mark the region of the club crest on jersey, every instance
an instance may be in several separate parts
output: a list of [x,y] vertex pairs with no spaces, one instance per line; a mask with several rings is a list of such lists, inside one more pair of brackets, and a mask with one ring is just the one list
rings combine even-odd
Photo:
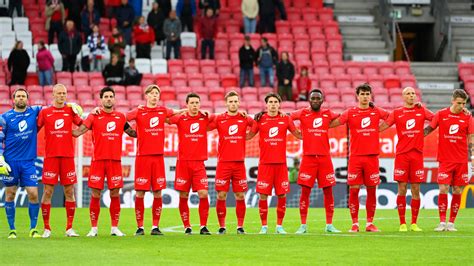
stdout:
[[197,133],[195,132],[199,131],[200,127],[199,123],[196,122],[196,123],[191,124],[190,127],[190,133]]
[[458,124],[454,124],[450,126],[449,130],[449,134],[454,134],[458,133],[459,129],[459,125]]
[[235,135],[238,131],[238,125],[236,124],[232,125],[229,127],[229,129],[228,134],[231,135]]
[[362,119],[361,122],[361,128],[365,128],[369,126],[370,126],[371,122],[370,117],[366,117]]
[[317,128],[321,127],[323,122],[322,118],[315,118],[313,121],[313,128]]
[[416,124],[416,123],[415,119],[409,119],[408,121],[407,119],[406,125],[406,129],[409,130],[414,128]]
[[159,122],[159,117],[153,117],[151,118],[149,124],[150,122],[150,128],[154,128],[154,127],[158,126]]
[[114,131],[116,129],[116,125],[115,121],[110,121],[112,122],[107,123],[106,129],[108,133],[109,132]]
[[18,125],[20,133],[21,132],[22,132],[26,130],[28,128],[26,120],[22,120]]
[[271,129],[270,127],[269,133],[269,137],[271,138],[276,136],[277,134],[278,136],[279,131],[278,127],[272,127]]
[[64,127],[64,119],[57,119],[55,122],[55,130],[56,130],[60,129]]

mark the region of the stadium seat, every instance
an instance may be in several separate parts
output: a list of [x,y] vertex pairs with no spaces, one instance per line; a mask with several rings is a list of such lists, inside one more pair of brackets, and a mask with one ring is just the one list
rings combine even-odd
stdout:
[[203,74],[199,73],[191,73],[189,74],[188,75],[188,83],[189,87],[201,87],[204,85],[204,81]]
[[73,85],[72,80],[72,74],[69,72],[56,72],[56,77],[57,83],[60,83],[66,85],[66,86]]
[[395,75],[386,75],[384,81],[384,87],[388,89],[393,88],[400,88],[400,86],[401,86],[399,77]]
[[216,74],[209,73],[208,75],[207,73],[204,82],[205,82],[205,86],[211,88],[220,87],[220,83],[219,76],[220,75]]
[[8,17],[0,17],[0,30],[2,33],[7,32],[13,31],[12,30],[12,18]]
[[223,88],[234,87],[238,86],[238,81],[236,76],[232,74],[223,74],[225,75],[221,75],[221,85]]
[[183,60],[177,59],[172,59],[168,60],[168,72],[171,73],[184,73],[183,64]]
[[193,59],[189,59],[187,60],[183,60],[184,72],[188,74],[193,73],[199,73],[199,68],[200,70],[199,64],[199,60]]
[[158,86],[163,87],[172,85],[171,84],[171,78],[170,74],[156,74],[155,77],[156,82]]
[[157,59],[152,57],[151,62],[152,73],[154,74],[158,74],[167,73],[168,71],[167,67],[168,69],[167,61],[164,59]]
[[215,66],[216,62],[213,60],[206,59],[204,60],[200,60],[200,72],[203,73],[215,73],[216,71]]
[[14,31],[17,32],[25,32],[29,31],[29,19],[26,17],[16,17],[14,18],[13,19],[13,23]]
[[153,74],[149,73],[143,73],[142,79],[140,85],[143,86],[147,86],[153,84],[155,84],[155,78]]
[[192,32],[182,32],[180,36],[181,42],[181,46],[184,47],[190,47],[195,48],[197,47],[197,43],[196,38],[197,40],[196,33]]
[[181,47],[180,49],[181,59],[196,59],[196,49],[192,47]]
[[394,63],[395,73],[397,75],[406,75],[411,74],[410,64],[408,62],[404,61],[397,61]]
[[89,85],[89,77],[88,73],[84,72],[74,72],[72,75],[73,82],[75,86],[82,85]]

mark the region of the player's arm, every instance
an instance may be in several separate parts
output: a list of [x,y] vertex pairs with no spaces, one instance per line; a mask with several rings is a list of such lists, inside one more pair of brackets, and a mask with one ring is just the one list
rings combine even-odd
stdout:
[[131,137],[136,138],[137,136],[137,134],[136,130],[133,129],[127,121],[124,126],[124,132]]
[[302,139],[302,135],[300,130],[295,126],[293,121],[291,117],[288,117],[288,122],[289,128],[288,128],[289,130],[296,138],[301,139]]
[[87,127],[83,124],[81,125],[77,128],[72,130],[72,135],[77,138],[78,137],[86,133],[89,129],[88,127]]
[[183,114],[188,110],[185,108],[183,109],[172,109],[171,108],[172,112],[171,116]]
[[381,132],[389,128],[393,125],[395,116],[394,112],[391,112],[385,120],[386,121],[382,121],[382,122],[379,126],[379,132]]
[[6,123],[2,115],[0,115],[0,129],[1,127],[0,134],[0,175],[9,175],[9,172],[11,172],[11,169],[7,162],[6,164],[3,154],[4,150],[4,143],[6,131]]
[[433,132],[435,129],[436,128],[432,128],[429,124],[428,126],[424,128],[424,136],[426,136]]
[[246,140],[250,140],[251,139],[258,133],[259,129],[258,123],[256,122],[255,121],[252,125],[251,129],[247,132],[246,136]]
[[424,136],[426,136],[428,135],[435,130],[438,126],[439,116],[439,112],[437,112],[433,117],[430,123],[426,128],[425,126],[424,132]]

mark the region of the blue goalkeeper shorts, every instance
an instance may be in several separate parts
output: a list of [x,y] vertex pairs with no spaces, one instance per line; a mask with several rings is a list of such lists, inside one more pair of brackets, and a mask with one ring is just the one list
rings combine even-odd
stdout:
[[38,187],[38,180],[36,172],[36,168],[33,160],[26,160],[24,161],[7,161],[11,169],[10,175],[6,176],[1,176],[3,183],[6,187],[16,186],[25,187]]

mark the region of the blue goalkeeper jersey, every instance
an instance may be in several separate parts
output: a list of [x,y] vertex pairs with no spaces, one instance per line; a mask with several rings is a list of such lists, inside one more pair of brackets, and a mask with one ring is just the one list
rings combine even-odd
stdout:
[[32,160],[37,158],[37,118],[41,108],[40,106],[30,106],[23,112],[17,112],[12,109],[12,110],[6,112],[0,116],[0,125],[1,129],[0,136],[0,154],[3,154],[7,161]]

